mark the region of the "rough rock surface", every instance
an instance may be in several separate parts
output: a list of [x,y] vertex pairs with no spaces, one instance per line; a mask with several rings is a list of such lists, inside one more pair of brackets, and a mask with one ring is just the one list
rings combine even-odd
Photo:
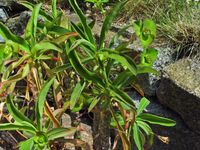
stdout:
[[[156,90],[159,84],[160,77],[159,75],[147,74],[142,74],[138,76],[138,82],[141,86],[146,96],[155,96],[156,94]],[[175,60],[174,52],[171,48],[167,47],[155,47],[158,51],[158,56],[156,60],[153,65],[153,68],[160,72],[161,71],[162,71],[164,67],[174,62]]]
[[169,139],[169,144],[166,144],[164,143],[156,137],[154,137],[154,143],[151,149],[149,150],[199,150],[200,138],[200,134],[198,134],[194,132],[187,127],[182,119],[179,115],[172,111],[164,107],[157,103],[153,102],[151,102],[151,103],[147,109],[147,111],[154,114],[172,119],[176,121],[176,126],[172,127],[164,127],[156,125],[153,125],[151,126],[153,131],[158,135],[166,137],[170,138]]
[[12,3],[16,2],[16,0],[0,0],[0,6],[4,6],[9,7],[13,4]]
[[26,11],[22,13],[21,12],[20,16],[18,16],[14,18],[10,18],[6,23],[6,25],[11,31],[12,32],[15,34],[19,35],[19,36],[23,34],[24,32],[24,30],[28,21],[28,20],[30,17],[30,13]]
[[[179,115],[173,111],[163,106],[155,99],[153,100],[151,100],[151,102],[149,106],[148,106],[146,110],[149,114],[150,113],[160,116],[172,119],[175,121],[176,121],[176,126],[172,127],[166,127],[155,125],[151,125],[152,129],[153,130],[155,134],[169,138],[169,143],[167,144],[164,143],[155,136],[154,139],[154,143],[150,149],[151,150],[199,150],[200,138],[200,134],[198,134],[194,132],[190,129],[188,127],[184,122],[180,116],[181,115]],[[133,97],[137,105],[139,104],[139,100],[140,98],[134,94],[131,94],[131,97]]]
[[183,119],[188,126],[190,128],[194,131],[198,133],[200,133],[200,119],[199,121],[200,115],[200,69],[198,69],[198,65],[193,63],[195,62],[190,59],[184,59],[180,60],[175,63],[168,66],[164,69],[160,85],[158,89],[157,90],[157,95],[160,102],[164,105],[170,108],[179,114]]

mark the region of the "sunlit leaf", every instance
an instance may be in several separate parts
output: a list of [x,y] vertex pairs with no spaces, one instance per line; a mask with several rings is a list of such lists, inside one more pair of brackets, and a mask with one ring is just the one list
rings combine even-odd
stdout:
[[122,8],[127,2],[126,0],[125,1],[118,3],[112,10],[109,15],[107,15],[103,23],[103,25],[101,31],[99,43],[99,48],[97,49],[101,49],[103,45],[106,35],[106,34],[110,28],[113,21]]
[[12,100],[12,97],[9,95],[7,98],[6,105],[9,112],[11,114],[15,121],[20,122],[18,123],[25,121],[30,123],[33,124],[33,122],[28,118],[21,113],[18,109],[19,108],[16,108]]
[[37,124],[40,131],[42,128],[42,118],[44,109],[44,105],[46,98],[46,96],[50,88],[54,81],[55,77],[47,81],[46,82],[42,87],[39,94],[38,99],[36,103],[36,114]]
[[76,128],[74,127],[70,127],[72,128],[56,128],[49,131],[47,133],[48,140],[53,140],[57,138],[61,138],[61,137],[73,135],[76,131]]
[[92,43],[94,44],[95,43],[92,32],[90,28],[87,23],[87,20],[85,16],[79,7],[76,1],[74,0],[69,0],[70,3],[74,11],[75,11],[79,18],[82,24],[86,35],[87,35],[87,39]]
[[73,109],[76,104],[81,93],[85,87],[86,83],[85,85],[85,81],[82,85],[81,82],[78,82],[75,87],[71,95],[70,102],[70,109]]
[[10,31],[4,24],[0,22],[0,35],[6,40],[10,40],[15,43],[19,45],[21,50],[26,51],[28,52],[30,49],[29,44],[22,38],[18,36],[17,36],[10,32]]
[[169,126],[167,127],[175,126],[176,124],[176,122],[170,119],[154,115],[153,114],[143,113],[144,114],[139,114],[141,115],[137,116],[137,118],[152,124],[156,124],[164,126]]
[[140,102],[139,105],[139,107],[137,109],[137,115],[140,115],[144,110],[150,103],[150,101],[144,97],[143,97]]
[[32,150],[34,145],[34,138],[30,138],[30,139],[20,142],[19,145],[19,147],[20,145],[19,150]]

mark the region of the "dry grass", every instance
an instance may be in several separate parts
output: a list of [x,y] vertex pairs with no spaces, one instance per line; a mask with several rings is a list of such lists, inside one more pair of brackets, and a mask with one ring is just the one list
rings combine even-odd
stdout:
[[164,37],[167,44],[171,43],[170,44],[174,49],[184,51],[188,51],[192,52],[197,51],[200,53],[200,4],[195,3],[194,5],[189,4],[184,0],[129,0],[129,1],[125,8],[126,14],[124,17],[129,19],[131,18],[135,19],[152,18],[157,24],[159,33],[158,38]]

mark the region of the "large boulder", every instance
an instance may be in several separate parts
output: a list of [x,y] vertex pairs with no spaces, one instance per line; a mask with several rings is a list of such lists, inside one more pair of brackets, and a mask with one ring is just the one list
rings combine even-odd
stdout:
[[[180,115],[173,111],[160,104],[157,99],[150,99],[151,103],[150,104],[146,109],[146,112],[160,116],[172,119],[172,120],[176,121],[176,125],[173,127],[165,127],[157,125],[151,125],[151,127],[153,131],[157,136],[154,137],[154,142],[150,150],[195,150],[199,150],[200,138],[200,134],[194,132],[190,129],[188,127],[183,120]],[[132,93],[130,94],[137,106],[139,105],[139,101],[141,98],[136,95],[137,94]],[[163,138],[164,142],[157,137],[158,136],[164,137]],[[166,143],[169,141],[168,145]]]
[[[151,127],[155,134],[162,136],[163,136],[163,139],[166,143],[159,139],[155,136],[154,138],[154,142],[150,150],[195,150],[199,150],[200,139],[200,135],[194,132],[190,129],[187,126],[179,115],[171,110],[168,109],[160,104],[155,102],[151,102],[151,103],[147,109],[148,112],[154,114],[172,119],[175,121],[176,121],[176,126],[172,127],[165,127],[156,125],[152,125]],[[169,142],[167,145],[167,141],[169,140]]]
[[184,59],[177,61],[177,62],[166,67],[163,71],[161,82],[159,87],[157,90],[157,96],[160,102],[161,103],[166,106],[170,108],[179,114],[183,119],[190,129],[197,133],[200,133],[200,73],[199,62],[195,63],[194,60],[188,59]]

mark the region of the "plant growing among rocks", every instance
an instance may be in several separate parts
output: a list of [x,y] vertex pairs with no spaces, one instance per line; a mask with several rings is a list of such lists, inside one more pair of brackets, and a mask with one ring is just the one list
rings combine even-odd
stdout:
[[[124,87],[134,82],[137,75],[143,73],[158,73],[151,67],[157,55],[157,51],[154,49],[149,47],[153,40],[156,32],[155,25],[151,20],[140,21],[134,23],[134,27],[144,49],[141,55],[141,61],[138,65],[134,61],[127,53],[127,43],[124,43],[115,48],[112,47],[116,37],[114,37],[108,47],[105,43],[105,37],[113,21],[117,14],[126,2],[118,3],[104,20],[100,35],[99,41],[95,41],[92,32],[91,27],[88,25],[87,20],[78,6],[75,0],[70,0],[70,3],[77,15],[79,16],[81,24],[77,25],[72,22],[72,28],[79,34],[79,38],[75,40],[71,40],[71,44],[66,49],[68,57],[72,66],[81,77],[74,90],[70,102],[70,108],[73,109],[80,95],[87,95],[86,99],[91,101],[87,110],[94,112],[94,121],[93,125],[94,133],[94,148],[97,150],[110,148],[109,142],[110,130],[109,122],[112,117],[123,144],[123,149],[131,149],[131,136],[134,140],[138,149],[143,149],[145,137],[140,129],[141,128],[145,131],[147,135],[152,136],[153,133],[148,125],[145,121],[155,124],[158,124],[166,126],[174,126],[175,122],[169,119],[167,119],[148,114],[141,114],[144,108],[148,105],[149,101],[143,98],[138,109],[136,107],[133,101],[127,93],[123,91]],[[113,74],[113,72],[116,73],[116,68],[121,68],[121,73]],[[122,124],[118,119],[119,115],[125,124]],[[86,64],[81,61],[83,58],[87,60]]]

